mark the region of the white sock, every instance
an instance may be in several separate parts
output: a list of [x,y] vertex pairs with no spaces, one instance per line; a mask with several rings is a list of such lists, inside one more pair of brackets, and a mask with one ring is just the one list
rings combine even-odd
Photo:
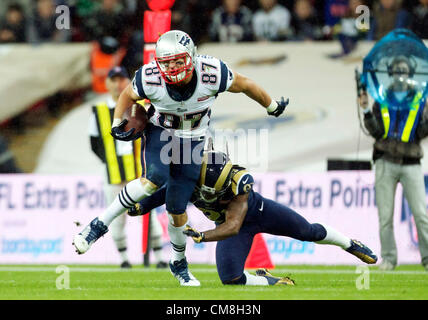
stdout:
[[121,258],[122,260],[122,262],[129,261],[127,252],[127,248],[125,247],[126,248],[122,248],[118,250]]
[[180,227],[176,227],[172,225],[171,220],[168,225],[168,232],[170,237],[170,241],[172,246],[171,262],[182,260],[185,256],[185,250],[187,237],[183,232],[185,229],[185,225],[184,225]]
[[[155,237],[151,237],[150,242],[151,247],[152,247],[155,259],[155,263],[162,261],[162,240],[161,236],[157,236]],[[153,217],[150,218],[153,219]]]
[[349,248],[351,245],[351,239],[347,237],[338,231],[331,227],[327,225],[319,223],[326,229],[327,232],[326,237],[322,240],[315,242],[318,244],[329,244],[338,246],[345,250]]
[[154,256],[155,258],[155,262],[156,264],[162,261],[162,248],[158,248],[160,247],[153,249]]
[[266,286],[269,285],[268,281],[265,277],[261,276],[256,276],[251,274],[246,271],[244,271],[244,273],[246,277],[246,281],[245,285],[262,285]]
[[114,219],[119,216],[127,210],[133,207],[133,205],[145,197],[150,195],[139,179],[134,180],[129,182],[119,193],[114,200],[98,218],[101,221],[108,227]]

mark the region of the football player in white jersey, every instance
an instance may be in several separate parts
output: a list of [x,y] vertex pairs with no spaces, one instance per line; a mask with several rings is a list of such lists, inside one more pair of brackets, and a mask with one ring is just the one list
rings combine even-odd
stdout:
[[131,84],[121,93],[115,109],[111,133],[115,139],[127,141],[141,137],[133,129],[125,131],[126,120],[121,120],[125,110],[138,100],[149,99],[152,106],[148,111],[149,121],[144,132],[142,150],[142,158],[143,174],[141,178],[129,182],[122,190],[110,206],[75,237],[73,242],[79,254],[86,252],[94,242],[106,233],[111,222],[117,217],[133,207],[135,203],[152,194],[163,185],[166,185],[166,208],[169,214],[168,230],[172,246],[172,254],[170,262],[171,273],[185,286],[200,286],[199,281],[189,272],[185,254],[186,237],[183,233],[187,220],[186,208],[199,177],[203,154],[205,134],[208,129],[212,105],[218,94],[226,91],[245,94],[266,109],[268,114],[277,117],[282,114],[289,101],[282,98],[278,102],[272,99],[266,91],[252,80],[232,70],[222,61],[213,57],[196,55],[196,48],[190,36],[181,31],[171,30],[159,37],[156,45],[154,61],[143,66],[137,71]]

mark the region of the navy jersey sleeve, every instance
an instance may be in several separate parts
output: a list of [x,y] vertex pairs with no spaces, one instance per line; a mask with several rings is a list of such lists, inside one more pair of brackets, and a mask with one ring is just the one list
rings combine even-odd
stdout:
[[220,60],[220,83],[219,87],[218,94],[224,92],[229,89],[233,81],[233,73],[229,67],[224,62]]
[[136,72],[134,77],[132,81],[132,85],[134,93],[138,95],[141,99],[148,99],[148,98],[145,93],[143,87],[143,82],[142,84],[143,79],[142,74],[143,66],[136,71]]

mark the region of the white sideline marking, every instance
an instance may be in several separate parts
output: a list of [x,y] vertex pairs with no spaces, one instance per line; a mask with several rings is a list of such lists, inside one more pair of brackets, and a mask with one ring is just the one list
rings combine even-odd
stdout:
[[[291,269],[280,266],[277,269],[273,269],[273,273],[287,274],[355,274],[355,270],[335,270],[318,268],[320,269]],[[155,269],[137,268],[124,270],[119,268],[89,267],[76,267],[70,266],[70,271],[73,272],[146,272],[169,272],[169,268],[163,269]],[[18,267],[0,266],[0,272],[55,272],[57,266],[47,267],[38,267],[34,266],[28,267],[22,266]],[[387,274],[412,275],[421,274],[426,275],[427,271],[402,271],[398,270],[394,271],[382,271],[375,269],[369,269],[372,274]],[[190,272],[209,273],[217,273],[216,268],[190,268]],[[256,271],[254,270],[249,270],[249,272]]]

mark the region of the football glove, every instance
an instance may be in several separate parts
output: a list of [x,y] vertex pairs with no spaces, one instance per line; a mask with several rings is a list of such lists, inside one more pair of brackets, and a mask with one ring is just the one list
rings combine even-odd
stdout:
[[111,132],[111,134],[115,139],[124,141],[128,141],[135,140],[141,137],[143,133],[140,133],[134,134],[135,130],[135,128],[130,129],[132,130],[125,131],[125,127],[129,120],[125,119],[119,123],[119,125],[112,127]]
[[197,243],[203,242],[205,239],[205,234],[202,232],[200,232],[187,225],[185,230],[182,232],[186,235],[192,237],[193,241]]
[[281,97],[281,101],[276,101],[277,105],[277,107],[272,111],[267,111],[268,115],[271,115],[277,117],[282,114],[289,102],[289,101],[288,97],[286,101],[285,102],[284,97]]

